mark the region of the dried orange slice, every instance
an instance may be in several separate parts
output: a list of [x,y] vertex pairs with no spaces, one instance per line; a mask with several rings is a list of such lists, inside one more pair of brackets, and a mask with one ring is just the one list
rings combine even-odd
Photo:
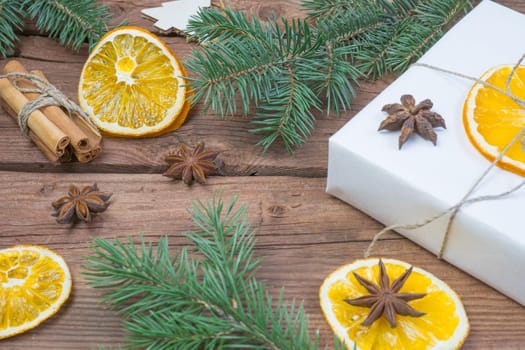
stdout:
[[[525,125],[525,109],[508,96],[480,83],[475,83],[468,94],[464,104],[463,113],[463,122],[469,140],[480,153],[490,161],[494,161],[507,144],[514,138]],[[525,175],[525,153],[519,139],[507,152],[498,164],[502,168],[521,175]],[[513,65],[503,65],[492,68],[480,78],[484,81],[505,90],[507,80],[513,69]],[[525,66],[519,66],[512,78],[510,84],[510,92],[521,100],[525,100]]]
[[183,77],[187,75],[182,64],[171,50],[155,35],[138,27],[124,26],[109,32],[100,40],[92,51],[83,68],[79,84],[79,104],[90,117],[96,126],[105,132],[115,136],[130,137],[156,136],[179,128],[185,120],[190,108],[186,83]]
[[[370,294],[356,278],[354,273],[374,283],[379,284],[379,272],[378,259],[361,259],[341,267],[329,275],[324,281],[320,289],[320,301],[322,310],[328,323],[339,338],[344,342],[348,349],[369,350],[398,350],[459,349],[468,335],[469,323],[461,301],[454,291],[446,284],[428,272],[415,266],[398,293],[427,293],[424,297],[409,301],[409,306],[425,314],[419,317],[396,315],[396,328],[391,326],[384,314],[369,326],[361,325],[370,313],[371,308],[351,305],[344,300],[359,298]],[[401,261],[392,259],[382,259],[388,277],[392,282],[404,274],[410,265]]]
[[24,332],[37,326],[42,322],[55,314],[70,295],[72,281],[69,270],[63,258],[47,248],[38,246],[22,245],[0,251],[0,339],[9,337]]

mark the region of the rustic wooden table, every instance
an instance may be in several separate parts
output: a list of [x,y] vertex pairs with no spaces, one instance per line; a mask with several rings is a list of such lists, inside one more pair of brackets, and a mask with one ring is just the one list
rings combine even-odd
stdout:
[[[87,286],[81,273],[83,257],[88,251],[87,246],[94,237],[112,238],[143,233],[147,240],[156,241],[160,235],[169,235],[173,250],[188,243],[181,234],[194,228],[186,210],[195,198],[207,199],[214,190],[223,190],[226,197],[238,193],[241,202],[248,203],[250,218],[257,233],[257,256],[267,256],[258,275],[278,290],[284,285],[287,297],[303,300],[310,319],[311,330],[320,329],[321,343],[330,347],[332,336],[318,305],[318,289],[324,277],[337,267],[361,257],[371,238],[383,226],[359,211],[325,193],[328,138],[396,77],[392,76],[373,83],[362,83],[353,105],[354,109],[340,118],[319,115],[315,131],[307,143],[292,156],[275,146],[263,155],[255,146],[256,140],[248,131],[250,124],[240,116],[222,120],[201,113],[197,106],[184,126],[177,132],[153,139],[125,140],[105,137],[102,155],[91,164],[50,164],[33,144],[22,136],[17,126],[5,112],[0,111],[0,221],[1,248],[23,243],[45,245],[62,254],[71,267],[75,287],[70,299],[58,313],[39,327],[22,335],[1,341],[0,349],[91,349],[99,346],[116,347],[124,338],[119,317],[99,304],[100,292]],[[462,298],[471,322],[471,331],[463,349],[525,349],[525,309],[505,296],[398,235],[391,233],[383,237],[376,250],[384,256],[402,259],[428,270],[447,282]],[[27,68],[43,70],[52,82],[72,98],[76,97],[78,80],[87,52],[74,53],[35,33],[25,32],[18,44],[17,57]],[[225,164],[225,176],[211,178],[206,185],[189,187],[160,175],[165,168],[164,156],[180,142],[195,144],[203,139],[209,147],[220,151]],[[58,225],[51,215],[51,201],[66,192],[69,184],[89,184],[97,182],[100,188],[115,193],[110,208],[90,224],[79,224],[74,227]],[[226,4],[252,11],[263,19],[277,13],[284,16],[301,15],[299,1],[272,0],[268,1],[232,0]],[[122,0],[106,0],[119,21],[126,18],[128,23],[153,30],[152,23],[140,17],[141,8],[160,6],[161,0],[132,1]],[[192,48],[182,37],[163,37],[169,46],[184,60]],[[521,0],[500,0],[503,4],[525,14],[525,2]]]

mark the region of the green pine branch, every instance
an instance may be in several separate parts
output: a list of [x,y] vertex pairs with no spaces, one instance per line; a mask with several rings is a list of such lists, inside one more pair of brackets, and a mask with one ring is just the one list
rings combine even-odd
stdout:
[[[192,249],[185,248],[171,256],[167,237],[161,238],[156,249],[141,238],[139,246],[135,246],[131,238],[126,242],[95,239],[92,246],[92,253],[87,257],[86,274],[90,285],[103,291],[105,303],[117,310],[124,319],[124,326],[128,334],[125,349],[148,349],[152,350],[169,349],[261,349],[314,350],[318,348],[317,333],[312,340],[308,334],[308,321],[301,304],[285,302],[282,291],[276,300],[270,296],[268,287],[254,276],[262,260],[254,256],[255,237],[247,218],[245,205],[237,208],[235,197],[227,203],[217,196],[204,203],[199,201],[195,202],[191,211],[191,217],[197,227],[197,231],[189,233],[187,237],[192,244]],[[343,346],[337,342],[336,348],[342,350]]]
[[188,69],[194,74],[189,84],[194,91],[193,102],[202,101],[206,108],[223,117],[237,113],[240,108],[242,115],[252,114],[253,133],[262,134],[258,145],[266,150],[276,142],[280,142],[290,152],[305,143],[315,126],[315,112],[326,106],[327,114],[332,110],[338,113],[348,109],[355,94],[354,88],[359,78],[374,79],[388,72],[402,72],[436,42],[458,17],[472,6],[469,0],[303,0],[302,4],[309,17],[305,20],[275,18],[267,22],[262,22],[241,12],[228,9],[203,9],[190,23],[191,39],[200,45],[199,50],[194,50],[187,63]]
[[88,43],[91,48],[107,31],[111,18],[111,14],[108,7],[101,5],[95,0],[0,0],[0,56],[4,57],[8,54],[7,50],[14,47],[14,43],[18,40],[17,31],[22,31],[25,19],[36,20],[36,27],[51,38],[55,39],[62,45],[78,50],[83,43]]
[[422,3],[417,6],[414,13],[415,23],[402,31],[400,36],[393,43],[391,49],[391,53],[387,59],[387,66],[389,70],[398,72],[406,70],[410,64],[414,62],[440,38],[452,25],[457,18],[471,8],[471,3],[467,0],[442,0],[428,3]]
[[316,20],[315,24],[318,30],[322,31],[327,37],[331,41],[338,43],[348,44],[349,41],[357,37],[358,35],[372,31],[384,25],[386,21],[385,12],[382,7],[372,3],[367,3],[358,7],[350,8],[346,11],[339,11],[333,15],[330,10],[320,18],[310,17],[311,20]]
[[271,93],[267,95],[268,102],[257,105],[257,111],[251,122],[256,126],[251,132],[265,134],[258,143],[265,150],[278,139],[282,140],[285,148],[291,153],[293,150],[293,146],[305,142],[314,126],[315,119],[312,112],[313,108],[319,108],[319,101],[313,90],[298,77],[299,73],[291,67],[286,68],[274,78],[273,86]]
[[357,68],[365,74],[368,78],[375,79],[382,76],[385,73],[391,70],[387,63],[391,57],[392,53],[397,54],[392,50],[399,36],[403,33],[405,29],[415,25],[414,20],[410,17],[399,22],[394,25],[385,23],[373,30],[362,34],[350,44],[355,47],[355,53],[353,57]]
[[31,19],[36,19],[36,25],[39,30],[46,33],[52,38],[58,40],[60,44],[78,50],[85,41],[92,47],[108,29],[111,16],[108,6],[103,6],[92,0],[24,0],[24,6],[27,6],[27,13]]
[[7,56],[9,49],[13,49],[17,38],[15,31],[20,30],[23,26],[23,22],[22,18],[25,12],[21,6],[16,1],[10,0],[0,0],[0,56],[4,57]]
[[318,19],[319,18],[326,18],[332,16],[336,16],[342,12],[347,12],[355,7],[355,1],[345,0],[325,0],[321,1],[317,0],[303,0],[302,3],[303,8],[306,10],[310,18]]
[[[471,8],[470,0],[396,0],[391,2],[383,0],[368,1],[344,0],[322,0],[310,1],[306,0],[302,3],[309,11],[311,20],[316,20],[317,25],[324,31],[328,33],[344,33],[340,38],[350,39],[348,44],[353,47],[352,59],[356,66],[366,77],[374,79],[388,72],[401,72],[405,70],[438,40],[457,18]],[[335,6],[341,10],[334,14],[330,6]],[[363,24],[357,26],[358,21]],[[353,18],[358,16],[359,20]]]
[[246,115],[255,108],[252,133],[263,134],[258,144],[266,151],[276,140],[280,141],[289,152],[306,141],[315,125],[314,111],[321,109],[322,104],[318,96],[323,96],[328,102],[329,108],[337,112],[350,108],[349,99],[344,96],[354,95],[353,84],[361,74],[346,60],[348,53],[345,49],[331,43],[323,33],[312,29],[305,20],[276,19],[266,24],[255,18],[249,18],[244,13],[226,8],[222,9],[200,10],[199,16],[190,21],[189,30],[193,33],[191,39],[200,43],[201,49],[193,51],[192,56],[186,63],[188,68],[195,76],[189,80],[194,93],[193,102],[201,101],[221,117],[237,113],[239,96],[242,107],[241,114]]

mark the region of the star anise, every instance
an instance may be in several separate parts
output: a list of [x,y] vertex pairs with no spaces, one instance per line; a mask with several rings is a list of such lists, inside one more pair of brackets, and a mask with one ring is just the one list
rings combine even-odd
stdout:
[[112,195],[111,193],[101,192],[95,183],[91,186],[86,186],[81,189],[71,183],[67,195],[59,198],[52,203],[52,205],[55,211],[52,215],[57,217],[57,223],[66,224],[76,220],[80,220],[86,222],[90,222],[92,218],[92,213],[99,213],[105,211],[109,205],[109,200]]
[[205,150],[204,142],[199,142],[191,152],[186,145],[180,144],[176,152],[168,155],[165,159],[170,165],[163,175],[169,177],[176,179],[182,179],[187,185],[191,185],[194,180],[204,185],[206,177],[215,174],[218,168],[217,161],[218,152],[214,152],[209,150]]
[[371,309],[369,314],[360,325],[369,326],[384,314],[392,328],[396,328],[396,314],[407,316],[420,317],[426,314],[420,312],[411,307],[407,302],[413,300],[423,298],[427,294],[405,293],[398,293],[412,272],[413,266],[408,269],[391,284],[384,265],[380,258],[379,263],[380,272],[378,285],[360,276],[354,272],[354,275],[357,280],[370,294],[353,299],[345,299],[344,301],[354,306],[367,307]]
[[413,95],[403,95],[400,99],[401,103],[394,103],[383,106],[382,111],[389,114],[387,118],[381,122],[378,130],[387,130],[392,131],[401,130],[401,134],[399,138],[399,150],[414,131],[425,139],[430,140],[435,146],[437,141],[437,135],[432,128],[439,127],[446,128],[445,122],[441,115],[435,112],[429,111],[433,106],[432,100],[426,99],[416,105]]

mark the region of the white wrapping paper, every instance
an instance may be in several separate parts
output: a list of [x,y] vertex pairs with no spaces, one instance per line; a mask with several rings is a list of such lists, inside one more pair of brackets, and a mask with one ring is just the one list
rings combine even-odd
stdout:
[[[327,192],[345,201],[386,225],[418,223],[458,203],[490,164],[468,141],[462,122],[462,106],[473,82],[415,65],[402,75],[329,139],[329,155]],[[495,288],[525,306],[525,188],[503,199],[470,204],[462,207],[453,224],[444,259]],[[525,15],[487,0],[481,3],[456,25],[418,61],[479,78],[490,67],[502,64],[515,64],[525,51]],[[433,111],[440,113],[446,119],[447,129],[435,128],[438,135],[437,147],[415,134],[398,150],[399,132],[378,132],[377,127],[387,115],[381,111],[383,104],[398,102],[402,94],[412,94],[418,102],[429,97],[434,103]],[[400,233],[434,253],[438,253],[446,229],[447,219],[443,218],[417,230],[400,230]],[[522,182],[521,177],[495,167],[472,196],[500,193]],[[380,242],[375,252],[387,249]]]

